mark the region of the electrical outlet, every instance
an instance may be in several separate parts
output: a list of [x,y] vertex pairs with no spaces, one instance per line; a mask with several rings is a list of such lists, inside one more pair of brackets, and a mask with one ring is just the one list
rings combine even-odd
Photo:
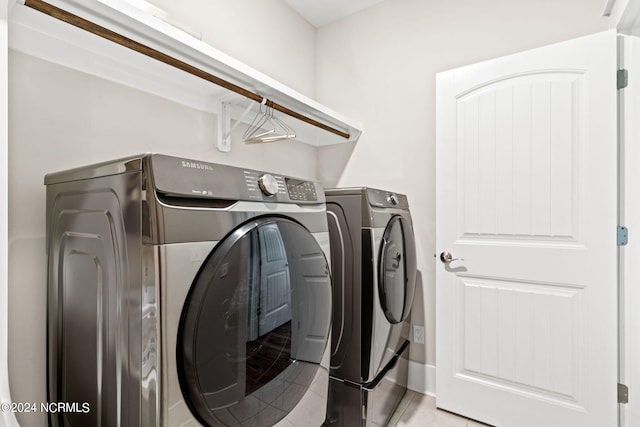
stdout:
[[425,331],[424,326],[418,325],[413,325],[413,342],[417,344],[425,344]]

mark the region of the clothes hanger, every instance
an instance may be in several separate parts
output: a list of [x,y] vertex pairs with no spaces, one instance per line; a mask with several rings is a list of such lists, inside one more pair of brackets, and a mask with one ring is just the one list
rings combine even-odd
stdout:
[[249,143],[260,143],[273,142],[283,140],[292,139],[296,137],[295,131],[283,121],[275,116],[273,108],[267,105],[267,99],[263,98],[258,112],[243,135],[244,142]]

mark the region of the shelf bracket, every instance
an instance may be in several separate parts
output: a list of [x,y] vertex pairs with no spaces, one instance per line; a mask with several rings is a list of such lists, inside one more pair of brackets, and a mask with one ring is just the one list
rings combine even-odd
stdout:
[[[231,148],[231,140],[232,134],[241,123],[249,124],[245,120],[246,116],[251,112],[253,105],[252,101],[240,115],[234,108],[234,104],[230,102],[221,102],[217,109],[217,147],[220,152],[230,152]],[[265,98],[263,98],[263,105],[269,101]],[[234,119],[235,123],[231,127],[231,119]]]

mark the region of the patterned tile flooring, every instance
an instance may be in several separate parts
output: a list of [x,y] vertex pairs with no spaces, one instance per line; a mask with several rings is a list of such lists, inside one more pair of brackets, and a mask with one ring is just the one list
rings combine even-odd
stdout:
[[398,408],[388,424],[391,427],[487,427],[487,425],[441,410],[436,408],[435,398],[409,390],[408,389]]

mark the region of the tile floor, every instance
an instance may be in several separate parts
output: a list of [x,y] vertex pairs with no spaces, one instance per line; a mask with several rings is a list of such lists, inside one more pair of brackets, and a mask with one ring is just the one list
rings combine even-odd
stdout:
[[487,425],[441,410],[437,409],[435,403],[435,398],[409,390],[408,389],[398,408],[388,424],[389,427],[487,427]]

